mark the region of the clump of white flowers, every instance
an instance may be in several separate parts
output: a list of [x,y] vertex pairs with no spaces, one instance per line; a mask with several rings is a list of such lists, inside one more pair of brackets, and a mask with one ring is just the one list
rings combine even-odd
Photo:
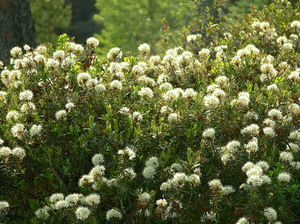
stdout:
[[159,165],[159,161],[158,161],[157,157],[152,157],[148,159],[145,164],[146,166],[143,171],[142,174],[144,178],[149,179],[153,179],[156,173],[156,169],[157,169]]
[[99,41],[95,38],[93,37],[89,37],[86,41],[87,44],[91,47],[95,48],[99,45]]
[[114,208],[112,210],[111,208],[108,212],[107,210],[106,217],[106,219],[109,221],[115,219],[121,220],[122,218],[123,217],[121,212]]
[[209,138],[213,139],[215,134],[215,130],[213,128],[209,128],[205,130],[202,135],[204,138]]
[[146,55],[148,55],[150,52],[150,48],[149,44],[145,43],[144,43],[140,45],[139,45],[138,49],[143,56]]
[[271,222],[276,220],[277,218],[277,214],[276,210],[271,207],[267,207],[269,208],[264,209],[264,216],[265,216],[267,220]]

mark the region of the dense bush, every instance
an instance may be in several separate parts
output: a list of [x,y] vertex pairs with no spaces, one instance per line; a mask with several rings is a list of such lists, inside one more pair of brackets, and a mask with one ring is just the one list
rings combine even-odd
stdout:
[[25,54],[17,47],[11,50],[11,64],[1,72],[0,111],[0,147],[1,175],[0,218],[11,223],[172,223],[280,223],[296,223],[299,219],[299,168],[300,119],[299,64],[299,34],[300,30],[299,5],[294,8],[286,1],[280,1],[252,14],[236,26],[223,33],[223,28],[212,24],[205,35],[213,41],[208,45],[196,34],[187,36],[185,48],[179,47],[167,50],[165,55],[149,55],[150,47],[147,43],[139,46],[140,55],[136,57],[122,57],[122,51],[118,48],[111,49],[106,60],[100,60],[92,53],[99,43],[95,38],[89,38],[85,47],[69,41],[65,34],[60,37],[57,47],[39,46],[36,50],[24,45]]

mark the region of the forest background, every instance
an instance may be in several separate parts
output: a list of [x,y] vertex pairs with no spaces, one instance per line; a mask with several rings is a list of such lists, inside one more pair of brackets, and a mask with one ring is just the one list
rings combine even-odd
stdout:
[[[225,0],[221,1],[209,0],[145,0],[141,1],[133,0],[115,0],[111,1],[99,0],[88,0],[84,1],[74,0],[30,0],[32,13],[34,21],[38,44],[47,42],[54,43],[57,41],[59,35],[66,32],[70,37],[74,37],[76,42],[83,44],[87,38],[94,35],[100,42],[100,47],[97,53],[101,56],[111,48],[118,46],[126,53],[130,52],[137,53],[137,45],[147,42],[152,46],[152,53],[156,53],[159,42],[165,41],[162,37],[162,27],[167,26],[169,32],[173,34],[173,39],[168,41],[172,44],[179,44],[179,38],[175,39],[187,30],[197,33],[196,27],[190,27],[191,25],[198,26],[200,21],[205,22],[221,22],[216,19],[222,14],[222,21],[230,24],[237,19],[253,10],[254,5],[258,9],[264,8],[262,7],[272,2],[269,0],[255,0],[251,1],[243,0]],[[207,10],[215,9],[215,18],[205,18]],[[295,3],[297,0],[292,0],[291,3]]]

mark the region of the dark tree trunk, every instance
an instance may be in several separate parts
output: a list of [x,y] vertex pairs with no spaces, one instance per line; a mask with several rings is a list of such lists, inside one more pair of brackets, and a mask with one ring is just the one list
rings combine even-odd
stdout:
[[0,0],[0,58],[5,64],[9,64],[10,54],[10,49],[16,46],[22,47],[26,44],[32,47],[36,47],[37,44],[35,35],[35,31],[32,17],[31,13],[29,0]]

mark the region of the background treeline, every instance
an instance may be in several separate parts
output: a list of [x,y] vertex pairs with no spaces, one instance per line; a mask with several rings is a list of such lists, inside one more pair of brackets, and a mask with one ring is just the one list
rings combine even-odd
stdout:
[[[137,52],[136,46],[145,42],[151,44],[153,53],[159,53],[161,44],[180,45],[178,36],[183,35],[188,35],[182,27],[187,27],[194,33],[198,33],[204,23],[215,23],[224,22],[231,25],[244,14],[251,12],[254,6],[259,10],[265,5],[270,4],[271,0],[255,0],[251,1],[243,0],[166,0],[144,0],[140,1],[132,0],[115,0],[111,1],[101,0],[87,0],[83,1],[73,0],[30,0],[32,12],[34,19],[37,39],[39,43],[49,42],[54,43],[60,34],[67,33],[71,37],[75,37],[76,42],[83,44],[88,37],[93,36],[100,40],[100,49],[97,53],[101,55],[108,51],[112,47],[117,46],[121,47],[124,52]],[[207,19],[208,12],[211,14],[215,16]],[[167,36],[162,30],[172,34]],[[291,4],[298,1],[292,0]]]

